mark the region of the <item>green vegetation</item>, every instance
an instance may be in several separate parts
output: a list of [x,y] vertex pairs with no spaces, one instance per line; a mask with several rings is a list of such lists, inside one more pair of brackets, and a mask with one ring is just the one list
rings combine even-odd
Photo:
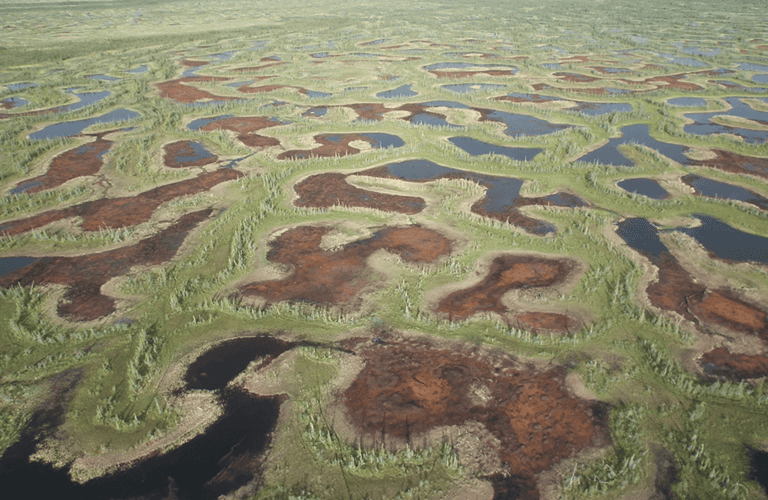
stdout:
[[[632,168],[576,161],[632,124],[644,123],[657,141],[766,158],[768,143],[684,133],[685,113],[723,109],[723,96],[763,97],[712,83],[712,78],[757,87],[741,63],[768,65],[764,40],[755,40],[768,30],[761,2],[522,1],[512,7],[487,1],[420,3],[416,12],[412,2],[311,4],[304,2],[95,2],[1,2],[0,100],[16,96],[29,102],[0,123],[0,233],[5,222],[105,197],[129,196],[198,175],[201,169],[170,169],[164,165],[164,145],[181,140],[199,141],[221,160],[207,171],[238,158],[243,178],[164,204],[148,223],[87,233],[66,222],[11,236],[0,234],[0,257],[90,254],[134,244],[189,212],[211,207],[216,215],[199,226],[171,261],[153,268],[139,265],[104,286],[118,301],[118,312],[86,324],[68,321],[55,314],[63,289],[61,285],[0,288],[0,453],[13,444],[49,392],[51,376],[76,368],[83,373],[66,413],[65,431],[83,444],[73,455],[131,449],[174,431],[184,418],[160,381],[210,342],[256,332],[329,343],[342,336],[384,328],[481,343],[519,355],[563,364],[579,374],[587,388],[610,406],[612,447],[600,458],[573,458],[557,489],[563,498],[616,498],[654,488],[654,448],[667,449],[680,469],[671,490],[680,498],[758,498],[760,486],[747,478],[746,448],[768,443],[765,414],[768,397],[766,381],[737,382],[701,378],[684,359],[704,335],[678,316],[649,306],[642,298],[650,265],[616,238],[614,223],[625,217],[643,217],[670,228],[701,212],[751,234],[768,236],[768,213],[745,203],[693,196],[678,179],[704,168],[684,166],[641,144],[620,146]],[[340,361],[330,350],[301,347],[286,390],[291,402],[274,434],[273,445],[281,449],[265,461],[259,498],[441,498],[452,486],[472,478],[448,442],[424,449],[367,448],[342,440],[325,417]],[[347,222],[365,228],[414,223],[460,235],[453,254],[434,265],[411,265],[389,255],[389,275],[365,295],[361,309],[286,302],[258,308],[232,294],[255,273],[274,266],[267,259],[270,239],[277,229],[309,224],[333,225]],[[554,224],[558,233],[542,237],[468,210],[486,189],[467,181],[448,179],[419,184],[350,175],[355,187],[427,198],[428,208],[414,216],[340,206],[324,209],[294,207],[294,184],[309,175],[326,172],[354,173],[391,162],[419,158],[461,170],[524,179],[521,195],[535,197],[567,190],[590,202],[589,208],[525,207],[526,215]],[[587,269],[572,287],[526,298],[532,309],[577,314],[579,326],[563,335],[539,335],[489,314],[452,322],[435,314],[430,291],[476,278],[480,261],[491,253],[520,251],[574,259]],[[93,118],[122,107],[141,114],[129,123],[95,123],[85,133],[121,129],[99,172],[35,194],[9,192],[21,182],[46,172],[52,158],[81,144],[75,137],[32,141],[27,135],[52,123]],[[360,122],[347,104],[380,102],[388,106],[442,100],[525,115],[573,127],[547,135],[508,137],[500,123],[478,120],[474,110],[440,108],[453,127],[411,124],[394,116]],[[737,72],[714,77],[692,73],[682,80],[705,88],[691,93],[670,86],[633,94],[592,95],[577,91],[604,85],[625,90],[644,88],[623,81],[567,83],[552,76],[554,70],[605,78],[595,67],[611,62],[633,69],[630,81],[724,67]],[[690,239],[668,232],[661,240],[675,252],[688,254],[714,282],[742,288],[768,303],[768,273],[765,266],[731,265],[698,257],[705,253]],[[282,150],[310,148],[313,134],[375,132],[398,135],[406,145],[345,156],[277,160]],[[193,120],[224,115],[273,117],[286,123],[254,132],[281,140],[282,147],[247,148],[232,131],[203,132],[186,127]],[[192,106],[161,96],[156,84],[182,76],[184,60],[210,62],[196,74],[229,79],[186,83],[216,95],[238,99]],[[545,94],[563,99],[632,104],[633,111],[590,116],[552,106],[493,99],[513,92]],[[461,80],[439,79],[422,67],[441,62],[512,65],[520,70],[514,77],[476,74]],[[532,161],[522,162],[499,155],[472,156],[446,141],[457,134],[497,145],[543,149]],[[673,197],[658,201],[621,190],[615,183],[630,177],[661,178]],[[71,112],[22,115],[28,111],[72,104],[71,87],[81,92],[110,91],[104,100]],[[768,197],[764,180],[707,168],[706,177],[743,186]],[[276,77],[255,83],[292,86],[264,93],[243,94],[234,85],[272,74]],[[458,94],[442,87],[457,82],[503,84],[505,88]],[[375,94],[411,83],[417,97],[379,100]],[[705,97],[706,107],[685,108],[668,105],[670,97]],[[596,63],[564,62],[555,70],[542,66],[569,55],[592,55]],[[678,41],[702,50],[720,49],[715,56],[681,52]],[[696,59],[705,67],[676,64],[662,54]],[[270,63],[274,55],[287,64],[261,70],[233,71]],[[304,114],[315,106],[339,106],[318,117]],[[333,94],[329,97],[309,97],[294,87]],[[118,78],[109,82],[86,77],[103,74]],[[426,39],[398,50],[390,47]],[[35,83],[15,90],[8,84]],[[535,91],[536,82],[553,86]],[[381,38],[386,44],[361,45]]]

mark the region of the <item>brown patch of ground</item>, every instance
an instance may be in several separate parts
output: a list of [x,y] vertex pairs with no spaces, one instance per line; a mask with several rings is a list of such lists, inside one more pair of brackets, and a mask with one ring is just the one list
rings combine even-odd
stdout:
[[734,380],[754,379],[768,376],[768,357],[764,355],[755,355],[732,353],[725,347],[719,347],[703,354],[699,360],[699,363],[707,374],[719,376]]
[[703,90],[704,87],[693,83],[682,81],[689,73],[680,74],[661,76],[656,76],[648,78],[644,80],[638,81],[623,79],[617,80],[630,85],[652,85],[656,88],[654,90],[661,88],[678,90],[688,92]]
[[164,146],[164,164],[170,168],[187,168],[204,166],[218,161],[218,157],[214,155],[207,156],[199,159],[188,161],[178,161],[179,158],[188,157],[194,157],[196,153],[192,146],[193,141],[177,141]]
[[353,338],[345,345],[366,360],[365,368],[339,398],[346,409],[347,417],[360,435],[387,443],[411,443],[435,429],[474,423],[485,427],[494,439],[486,439],[487,453],[499,453],[504,473],[491,478],[494,484],[508,484],[519,499],[539,499],[536,477],[559,462],[587,448],[609,444],[607,413],[603,405],[575,397],[568,391],[565,381],[566,371],[562,366],[544,370],[522,364],[507,354],[481,351],[475,346],[459,345],[440,349],[423,339],[384,337],[376,343]]
[[694,283],[689,273],[685,270],[671,253],[667,251],[662,253],[658,260],[652,259],[653,263],[658,267],[658,280],[649,286],[646,291],[651,304],[661,309],[675,312],[693,322],[699,322],[690,309],[691,305],[700,301],[706,289],[704,285]]
[[527,331],[538,333],[543,330],[560,333],[566,333],[573,329],[576,325],[575,321],[567,315],[557,313],[537,312],[530,312],[521,314],[514,315],[514,321],[518,323],[519,327]]
[[768,158],[753,157],[722,150],[712,150],[714,157],[700,162],[701,165],[716,169],[739,174],[754,175],[768,179]]
[[98,231],[103,229],[128,227],[148,221],[154,212],[161,204],[181,196],[192,195],[209,190],[220,183],[240,178],[244,175],[240,171],[229,169],[219,169],[212,172],[204,173],[195,178],[158,187],[132,197],[114,198],[105,198],[62,209],[51,210],[38,215],[10,222],[0,223],[0,234],[13,235],[23,233],[59,220],[74,217],[82,217],[80,227],[85,231]]
[[354,147],[349,144],[355,141],[364,141],[373,145],[376,141],[362,134],[354,133],[338,133],[334,134],[325,134],[315,135],[313,139],[321,145],[311,150],[293,150],[284,152],[277,156],[278,159],[302,159],[312,157],[329,157],[350,155],[359,153],[360,149]]
[[435,231],[418,226],[400,227],[387,227],[375,233],[372,237],[349,243],[334,251],[322,249],[322,238],[334,228],[328,227],[301,226],[289,230],[281,234],[271,243],[267,258],[270,262],[289,266],[293,272],[286,279],[258,282],[239,287],[238,294],[244,296],[258,296],[264,298],[269,304],[283,301],[304,302],[327,305],[350,305],[376,278],[375,273],[368,267],[367,259],[380,249],[398,255],[404,262],[429,263],[451,252],[451,241]]
[[229,130],[237,134],[237,139],[245,145],[252,148],[260,148],[280,145],[280,141],[275,138],[263,136],[253,133],[263,129],[283,125],[282,122],[273,120],[267,117],[231,117],[213,121],[200,128],[200,131]]
[[170,99],[180,103],[192,103],[204,100],[224,101],[235,100],[238,98],[227,96],[221,96],[213,94],[209,92],[186,84],[198,82],[210,82],[227,81],[231,78],[223,77],[197,76],[190,76],[175,79],[155,84],[159,92],[160,97]]
[[483,280],[471,287],[455,291],[440,300],[436,309],[438,313],[446,314],[450,320],[462,320],[480,312],[493,312],[503,316],[508,310],[502,302],[502,298],[509,290],[547,287],[564,281],[575,267],[574,263],[564,259],[560,260],[526,255],[502,255],[493,260],[486,276]]
[[72,179],[83,176],[93,175],[99,171],[103,165],[102,156],[113,147],[114,142],[103,137],[110,132],[104,132],[96,135],[96,140],[60,154],[53,159],[46,173],[19,183],[17,187],[30,194],[57,187]]
[[756,335],[768,341],[768,314],[753,305],[739,299],[726,289],[721,290],[710,290],[703,299],[692,306],[692,311],[704,321],[719,324],[735,331]]
[[557,72],[552,74],[560,80],[570,83],[591,83],[602,79],[598,78],[585,75],[572,73]]
[[537,94],[529,94],[527,98],[512,96],[505,96],[495,97],[494,100],[501,101],[515,102],[522,103],[532,103],[536,104],[547,103],[552,101],[551,97],[546,96]]
[[100,253],[73,257],[46,257],[1,278],[0,287],[60,284],[68,287],[63,297],[65,301],[58,304],[57,310],[59,315],[71,318],[76,321],[91,321],[110,314],[116,310],[114,299],[101,294],[101,286],[114,277],[126,274],[134,265],[149,266],[162,264],[174,256],[190,231],[210,215],[211,208],[185,215],[172,225],[158,234],[145,239],[134,245]]
[[294,188],[299,197],[293,203],[297,206],[308,207],[327,208],[340,205],[352,207],[363,207],[408,214],[414,214],[423,210],[426,205],[422,198],[408,196],[379,193],[358,188],[349,184],[346,180],[347,175],[339,173],[326,173],[311,176],[296,184]]

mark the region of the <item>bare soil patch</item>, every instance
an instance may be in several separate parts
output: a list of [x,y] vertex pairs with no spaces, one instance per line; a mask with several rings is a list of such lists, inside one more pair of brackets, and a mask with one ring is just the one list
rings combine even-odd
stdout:
[[30,217],[0,224],[0,234],[13,235],[29,231],[63,219],[78,217],[82,219],[80,226],[83,231],[97,231],[109,228],[113,229],[133,226],[148,221],[159,206],[178,197],[197,194],[206,191],[223,182],[237,179],[243,176],[241,172],[231,169],[219,169],[214,171],[204,173],[195,178],[162,186],[131,197],[113,198],[105,198],[62,209],[52,210]]
[[610,444],[606,405],[574,397],[565,383],[566,371],[563,367],[544,369],[523,363],[504,353],[481,351],[477,346],[461,345],[438,347],[424,339],[386,336],[374,343],[360,338],[347,340],[344,346],[365,359],[365,367],[338,399],[346,408],[347,417],[357,430],[361,441],[383,442],[388,445],[419,442],[431,431],[450,426],[482,425],[490,436],[484,442],[484,455],[499,454],[502,472],[494,476],[492,471],[484,471],[497,488],[504,483],[521,499],[539,499],[536,477],[557,463],[590,447]]
[[765,178],[768,178],[768,158],[746,156],[731,152],[722,150],[712,150],[714,157],[704,160],[700,160],[700,164],[704,166],[728,172],[740,174],[753,175]]
[[177,222],[156,235],[145,239],[134,245],[94,254],[71,257],[46,257],[1,278],[0,283],[1,287],[60,284],[68,287],[64,295],[65,302],[59,302],[57,309],[59,315],[70,318],[75,321],[90,321],[110,314],[116,310],[114,299],[101,294],[101,286],[114,277],[126,274],[131,267],[139,265],[148,266],[158,265],[168,261],[175,255],[190,231],[211,215],[211,208],[182,216]]
[[732,353],[725,347],[719,347],[703,354],[699,360],[699,363],[707,374],[722,377],[733,380],[755,379],[768,376],[768,357],[762,354],[754,355],[750,354]]
[[350,145],[355,141],[363,141],[373,145],[377,142],[363,134],[355,133],[338,133],[336,134],[323,134],[315,135],[313,139],[321,145],[311,150],[294,150],[286,151],[278,155],[278,159],[299,159],[311,157],[329,157],[350,155],[359,153],[361,150]]
[[185,140],[171,143],[164,146],[164,164],[170,168],[187,168],[204,166],[218,161],[218,157],[214,155],[205,156],[199,159],[188,161],[178,159],[188,157],[193,157],[197,154],[193,146],[194,142]]
[[255,133],[260,130],[283,125],[283,123],[266,117],[230,117],[212,121],[212,122],[200,127],[201,131],[228,130],[237,134],[237,139],[245,145],[252,148],[260,148],[280,145],[280,141],[276,138],[259,135]]
[[271,262],[291,267],[292,274],[284,279],[264,281],[245,285],[239,288],[237,294],[241,296],[258,296],[270,303],[285,301],[310,303],[333,306],[355,306],[361,292],[373,286],[379,276],[368,266],[367,259],[374,253],[382,249],[400,257],[403,261],[413,263],[430,263],[451,252],[452,246],[449,239],[435,231],[417,225],[406,227],[387,227],[378,231],[371,237],[346,244],[334,251],[322,249],[323,237],[332,231],[331,227],[300,226],[284,232],[271,242],[267,258]]

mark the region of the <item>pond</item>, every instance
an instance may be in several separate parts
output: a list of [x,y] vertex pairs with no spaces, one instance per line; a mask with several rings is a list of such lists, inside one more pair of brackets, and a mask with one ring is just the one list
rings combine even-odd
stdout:
[[302,93],[307,96],[311,99],[322,98],[327,98],[332,96],[334,94],[320,91],[315,91],[304,89]]
[[576,112],[590,116],[600,116],[614,112],[630,112],[634,109],[632,105],[628,103],[610,103],[590,102],[578,101],[576,106],[564,110],[567,111]]
[[656,150],[663,155],[683,165],[691,164],[691,160],[683,154],[687,147],[685,146],[657,141],[649,135],[647,124],[635,124],[621,128],[622,137],[610,139],[607,144],[577,159],[577,161],[590,162],[606,165],[633,166],[633,162],[628,159],[618,150],[618,146],[625,144],[640,144]]
[[135,74],[142,74],[147,72],[149,68],[145,65],[140,66],[140,67],[126,71],[126,73]]
[[529,161],[543,150],[539,148],[508,147],[488,143],[468,137],[452,137],[447,140],[453,144],[473,156],[492,154],[502,155],[514,160],[523,161]]
[[768,74],[757,74],[752,76],[752,81],[763,84],[768,84]]
[[706,99],[701,98],[687,97],[679,97],[667,100],[670,105],[682,107],[699,107],[708,105]]
[[732,108],[727,110],[703,113],[684,113],[685,118],[692,120],[694,123],[684,125],[683,130],[687,133],[701,135],[724,134],[734,134],[740,136],[747,142],[751,143],[764,142],[768,137],[768,130],[753,130],[746,128],[742,128],[735,126],[721,125],[710,121],[717,116],[733,116],[759,122],[768,126],[768,112],[762,111],[757,111],[741,101],[739,97],[728,97],[723,100]]
[[85,77],[89,79],[104,81],[108,81],[111,82],[120,80],[120,78],[115,77],[104,74],[96,74],[92,75],[89,75]]
[[0,108],[5,109],[12,109],[20,107],[29,104],[27,100],[17,97],[10,97],[1,100],[0,103]]
[[88,119],[57,123],[49,125],[39,131],[30,134],[29,139],[36,140],[64,137],[70,137],[79,134],[88,127],[95,124],[127,121],[140,117],[139,113],[127,109],[121,108],[112,111],[101,116]]
[[644,255],[656,263],[665,252],[668,252],[668,248],[662,243],[659,237],[659,231],[657,227],[644,218],[628,218],[616,224],[618,228],[616,232],[630,247]]
[[701,226],[690,228],[676,228],[675,230],[693,237],[707,250],[721,259],[743,262],[758,262],[762,264],[768,264],[768,238],[741,231],[732,227],[713,217],[700,214],[692,214],[695,218],[701,221]]
[[7,275],[13,272],[37,261],[40,258],[18,256],[20,257],[6,257],[0,258],[0,277]]
[[662,200],[670,197],[669,193],[663,188],[655,180],[647,178],[633,178],[623,180],[617,183],[619,187],[628,192],[639,194],[653,199]]
[[768,210],[768,199],[759,194],[745,188],[727,183],[710,179],[692,174],[682,177],[682,181],[695,189],[698,195],[713,198],[729,199],[752,204],[764,210]]
[[512,113],[497,110],[479,109],[483,115],[483,119],[502,123],[507,126],[503,134],[513,137],[524,136],[534,136],[550,134],[559,130],[563,130],[574,127],[569,124],[555,124],[532,116]]
[[388,91],[384,91],[376,94],[376,97],[383,98],[391,98],[412,97],[418,95],[418,92],[411,90],[412,84],[406,84],[394,89]]

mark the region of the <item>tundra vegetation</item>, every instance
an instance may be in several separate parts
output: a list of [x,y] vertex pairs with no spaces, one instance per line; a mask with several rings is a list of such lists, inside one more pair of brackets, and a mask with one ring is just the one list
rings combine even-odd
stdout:
[[[279,416],[264,425],[265,445],[235,444],[194,488],[181,477],[136,497],[178,493],[179,498],[466,498],[614,498],[749,499],[767,496],[768,410],[768,185],[768,16],[757,1],[577,1],[354,2],[28,1],[0,0],[0,456],[0,485],[24,476],[27,460],[67,475],[82,498],[97,497],[98,480],[154,463],[224,424],[222,413],[262,422],[233,402],[244,395],[279,406]],[[234,339],[266,337],[290,342],[290,348],[253,354],[218,386],[190,383],[195,360]],[[669,195],[653,197],[618,185],[627,179],[649,179]],[[689,181],[703,179],[717,193],[700,193]]]

